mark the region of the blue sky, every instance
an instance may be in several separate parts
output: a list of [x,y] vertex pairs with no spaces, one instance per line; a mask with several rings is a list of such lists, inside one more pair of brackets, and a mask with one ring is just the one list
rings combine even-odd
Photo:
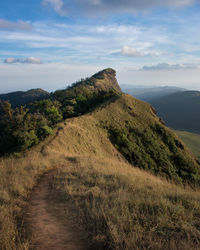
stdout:
[[117,77],[120,84],[145,85],[171,85],[200,90],[200,0],[194,0],[86,0],[36,0],[32,1],[22,0],[1,0],[0,5],[0,93],[18,90],[25,90],[40,87],[50,91],[61,88],[81,78],[88,76],[104,68],[111,67],[117,70]]

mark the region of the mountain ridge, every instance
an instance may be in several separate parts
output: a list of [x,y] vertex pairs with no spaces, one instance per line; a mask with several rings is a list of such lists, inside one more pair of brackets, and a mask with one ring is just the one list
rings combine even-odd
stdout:
[[12,106],[14,108],[19,106],[29,104],[27,103],[33,102],[35,101],[44,99],[50,96],[50,93],[40,88],[35,88],[37,89],[31,89],[27,91],[17,91],[4,94],[0,94],[0,100],[5,101],[9,101]]
[[122,85],[122,89],[124,92],[129,94],[138,99],[151,103],[151,101],[164,97],[164,96],[178,92],[186,91],[186,89],[172,86],[164,86],[160,87],[142,86],[138,86]]
[[[95,89],[89,78],[78,83],[72,88],[56,93],[60,99],[39,101],[33,105],[37,113],[26,113],[23,107],[16,109],[13,114],[7,102],[5,108],[9,109],[7,119],[12,118],[10,123],[15,126],[8,128],[7,132],[18,127],[24,131],[14,138],[30,142],[33,135],[37,136],[37,129],[33,125],[38,124],[40,133],[46,131],[50,122],[55,122],[52,126],[52,133],[44,138],[40,143],[35,144],[23,151],[16,152],[8,157],[1,158],[0,177],[0,226],[0,249],[31,249],[38,246],[35,241],[35,232],[41,232],[40,238],[46,239],[52,235],[52,231],[45,230],[37,231],[37,227],[27,227],[26,220],[26,214],[30,199],[38,188],[46,175],[53,173],[46,183],[50,192],[56,195],[49,195],[47,200],[57,208],[61,207],[63,214],[58,213],[54,215],[60,218],[65,225],[70,217],[78,225],[83,226],[83,230],[89,233],[89,242],[96,245],[92,249],[175,249],[198,249],[200,244],[199,216],[200,206],[200,195],[199,191],[200,177],[200,165],[197,164],[196,159],[181,140],[168,128],[164,126],[150,104],[136,99],[127,94],[119,93],[109,87],[108,91]],[[60,119],[65,107],[74,108],[74,113],[65,119]],[[45,220],[41,220],[45,229],[48,224],[47,214],[43,213]],[[42,211],[48,210],[52,214],[51,206],[47,202]],[[14,136],[21,131],[15,130]],[[37,209],[37,214],[41,213],[41,209]],[[59,248],[53,240],[54,247]],[[61,227],[57,232],[63,232]],[[39,118],[40,123],[36,124]],[[48,119],[48,124],[44,125]]]

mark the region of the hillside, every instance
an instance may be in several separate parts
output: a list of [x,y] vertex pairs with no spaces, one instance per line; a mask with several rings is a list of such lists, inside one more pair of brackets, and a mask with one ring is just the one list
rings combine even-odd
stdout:
[[[108,69],[108,75],[106,71],[100,72],[92,84],[85,80],[66,90],[56,92],[64,110],[64,103],[74,98],[77,93],[85,105],[81,115],[78,115],[79,102],[72,102],[75,111],[74,116],[55,124],[52,134],[44,139],[37,145],[22,153],[18,153],[8,158],[1,158],[0,165],[0,202],[1,206],[0,215],[0,245],[2,249],[32,249],[34,242],[34,230],[30,225],[25,223],[27,216],[24,209],[29,206],[27,197],[34,191],[33,187],[39,182],[39,177],[53,169],[54,171],[48,183],[51,201],[56,208],[56,202],[63,208],[64,214],[58,216],[67,224],[69,217],[86,232],[94,249],[186,249],[197,249],[200,245],[200,232],[199,228],[200,200],[199,192],[200,176],[200,167],[197,163],[195,158],[179,138],[161,122],[150,105],[121,92],[117,87],[115,72]],[[103,93],[112,93],[95,103],[90,91],[103,88]],[[89,102],[84,99],[89,88]],[[88,102],[92,106],[87,106]]]
[[15,107],[27,104],[31,102],[33,102],[37,100],[41,100],[46,98],[49,97],[50,94],[42,89],[38,89],[40,88],[36,89],[32,89],[27,91],[19,91],[13,92],[6,94],[0,94],[0,100],[7,101],[9,101],[13,108],[14,107]]
[[[160,175],[168,179],[183,183],[186,182],[194,184],[200,183],[200,169],[196,161],[187,149],[177,137],[166,127],[162,123],[155,113],[151,106],[132,97],[122,93],[116,79],[116,72],[112,69],[106,69],[88,78],[84,79],[76,83],[64,90],[60,90],[51,95],[51,99],[47,99],[43,101],[35,102],[32,109],[22,109],[11,110],[9,106],[4,105],[5,114],[2,118],[2,123],[0,150],[3,152],[21,151],[36,145],[46,137],[53,133],[53,129],[57,123],[64,119],[78,116],[82,119],[83,114],[91,113],[96,120],[97,124],[105,130],[111,142],[120,153],[132,164],[140,168],[147,170],[156,175]],[[7,148],[4,146],[6,141],[12,144],[7,144]],[[87,117],[87,124],[90,119]],[[73,145],[77,146],[75,142]]]
[[64,119],[81,115],[89,112],[93,110],[98,106],[109,100],[118,98],[121,94],[121,90],[115,77],[116,73],[113,69],[106,69],[96,74],[89,78],[83,79],[73,84],[66,89],[57,91],[42,100],[36,100],[28,105],[13,108],[11,104],[7,101],[0,102],[0,155],[4,155],[15,152],[19,152],[38,144],[41,141],[48,136],[53,133],[53,130],[56,124]]
[[[106,104],[102,107],[97,109],[87,116],[82,116],[68,122],[64,128],[60,133],[59,140],[67,151],[75,155],[80,152],[86,151],[90,154],[94,152],[98,155],[99,148],[104,149],[104,144],[108,146],[108,141],[102,142],[102,139],[97,141],[93,140],[99,133],[99,131],[106,134],[106,140],[109,140],[116,149],[119,152],[131,163],[136,166],[151,172],[152,173],[179,182],[190,182],[194,184],[200,177],[199,173],[200,168],[193,157],[183,143],[178,138],[175,134],[162,124],[149,104],[140,101],[124,94],[116,100]],[[106,147],[104,154],[108,156],[111,154],[112,150]],[[58,146],[49,144],[48,148],[58,148]],[[99,146],[100,140],[102,143],[100,148]],[[69,146],[68,141],[72,142]],[[78,146],[76,142],[78,138]],[[66,142],[68,146],[64,146]]]
[[166,96],[156,100],[151,101],[151,103],[158,112],[158,115],[166,122],[167,126],[177,130],[190,131],[188,132],[200,133],[200,92],[198,91],[183,91],[185,92],[176,93]]
[[200,134],[193,133],[185,131],[181,131],[175,130],[174,132],[178,135],[196,156],[199,160],[200,162]]
[[144,86],[138,86],[122,85],[122,88],[123,92],[127,93],[138,99],[151,103],[153,101],[157,99],[159,99],[170,94],[174,94],[173,93],[185,91],[185,89],[171,86],[156,87]]

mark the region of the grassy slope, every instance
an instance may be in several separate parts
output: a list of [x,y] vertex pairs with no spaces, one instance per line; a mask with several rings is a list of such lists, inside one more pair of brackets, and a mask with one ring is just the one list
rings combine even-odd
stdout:
[[[188,187],[183,188],[169,183],[165,180],[133,167],[127,163],[110,141],[105,125],[109,123],[120,125],[119,119],[125,122],[129,116],[135,117],[135,126],[146,126],[151,122],[159,121],[148,104],[143,103],[129,97],[125,96],[105,108],[103,107],[90,114],[68,120],[66,124],[59,124],[54,136],[49,138],[36,148],[27,153],[25,157],[5,159],[1,159],[0,166],[0,245],[1,249],[29,249],[29,242],[22,229],[16,225],[21,223],[21,219],[30,191],[36,183],[39,175],[52,168],[60,168],[51,186],[58,191],[58,198],[62,203],[71,201],[77,217],[77,223],[81,221],[87,230],[91,232],[91,239],[103,246],[119,249],[197,249],[200,245],[200,196],[199,191],[193,191]],[[133,106],[133,110],[128,109]],[[153,120],[148,119],[153,116]]]
[[114,103],[111,103],[107,108],[100,111],[98,110],[93,114],[100,123],[109,133],[109,137],[117,149],[134,165],[149,171],[154,174],[163,176],[174,180],[178,182],[182,180],[187,182],[188,181],[193,183],[198,182],[200,176],[199,173],[200,168],[196,163],[192,155],[184,145],[174,133],[160,122],[159,118],[155,115],[153,110],[149,104],[140,101],[128,95],[124,95]]
[[195,192],[188,189],[183,189],[138,169],[110,158],[77,158],[74,163],[59,170],[53,181],[52,185],[57,192],[58,201],[65,203],[67,207],[70,204],[73,209],[78,221],[84,225],[87,231],[91,232],[91,240],[101,246],[100,249],[129,249],[199,249],[200,245],[199,217],[200,213],[200,196],[199,192]]
[[175,132],[184,142],[196,156],[196,158],[197,156],[199,160],[200,158],[200,134],[197,134],[185,131],[181,131],[175,130]]

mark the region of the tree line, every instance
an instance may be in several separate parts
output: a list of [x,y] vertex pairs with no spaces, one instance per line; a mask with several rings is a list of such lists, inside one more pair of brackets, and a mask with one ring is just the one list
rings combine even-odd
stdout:
[[19,152],[35,145],[48,136],[53,133],[53,130],[57,123],[67,118],[78,116],[93,110],[102,103],[112,98],[116,98],[120,95],[113,90],[105,91],[99,89],[95,89],[87,78],[86,80],[81,80],[81,81],[66,89],[57,91],[51,94],[49,98],[24,105],[13,109],[11,105],[8,101],[0,101],[0,155],[5,155],[6,153]]

